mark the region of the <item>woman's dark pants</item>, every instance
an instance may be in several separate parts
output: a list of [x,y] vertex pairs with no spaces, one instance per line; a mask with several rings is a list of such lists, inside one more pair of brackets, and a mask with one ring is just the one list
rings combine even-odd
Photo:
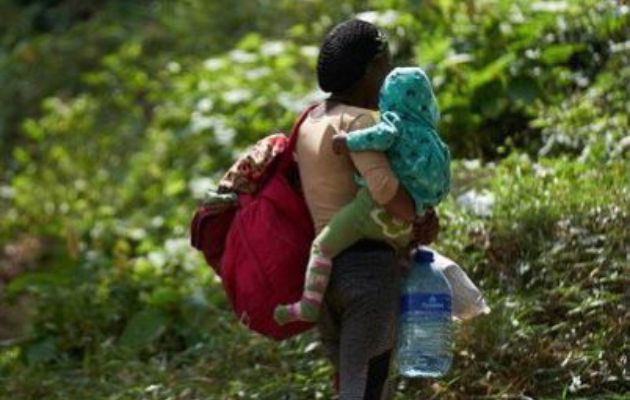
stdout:
[[362,240],[343,252],[334,259],[330,282],[323,302],[321,318],[318,325],[325,350],[336,368],[339,380],[339,400],[349,400],[386,399],[389,391],[388,379],[392,355],[397,335],[400,288],[400,272],[395,251],[385,243],[367,240]]

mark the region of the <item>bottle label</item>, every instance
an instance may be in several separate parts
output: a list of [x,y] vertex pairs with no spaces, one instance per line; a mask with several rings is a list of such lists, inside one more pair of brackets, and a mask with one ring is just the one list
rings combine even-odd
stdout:
[[419,313],[426,314],[440,314],[451,313],[451,297],[449,294],[441,293],[411,293],[405,294],[401,297],[401,314],[415,314]]

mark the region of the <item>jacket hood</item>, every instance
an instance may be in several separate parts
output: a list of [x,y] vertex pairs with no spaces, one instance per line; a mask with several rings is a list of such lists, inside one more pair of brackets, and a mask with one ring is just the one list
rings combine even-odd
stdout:
[[439,111],[436,99],[432,89],[431,83],[427,75],[421,68],[415,67],[407,67],[403,68],[394,68],[386,78],[381,89],[379,97],[379,108],[382,113],[389,111],[396,113],[402,120],[418,120],[425,123],[434,129],[437,129],[439,118]]

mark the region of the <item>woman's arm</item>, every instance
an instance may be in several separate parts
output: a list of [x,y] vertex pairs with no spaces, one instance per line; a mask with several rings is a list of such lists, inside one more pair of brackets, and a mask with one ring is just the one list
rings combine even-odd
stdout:
[[[376,203],[384,207],[389,213],[398,218],[410,222],[414,221],[415,214],[415,205],[410,195],[399,183],[398,179],[392,171],[388,160],[384,153],[372,151],[363,151],[361,152],[351,152],[350,156],[355,166],[366,182],[370,194]],[[348,131],[353,131],[370,127],[374,125],[376,121],[368,114],[363,114],[356,118],[350,125]]]
[[385,210],[392,215],[398,218],[409,222],[413,222],[416,215],[415,205],[413,200],[407,191],[402,185],[398,185],[395,195],[386,203],[382,205]]
[[427,245],[433,242],[437,239],[440,229],[439,219],[433,208],[428,208],[423,217],[417,217],[414,222],[413,229],[413,235],[412,244],[413,246],[420,245]]
[[[429,209],[423,217],[417,217],[415,203],[405,188],[401,185],[391,169],[389,162],[384,153],[367,151],[365,152],[351,152],[350,156],[356,168],[366,181],[368,189],[375,202],[385,208],[387,212],[398,218],[414,224],[414,244],[429,244],[436,239],[440,228],[438,218],[433,209]],[[367,128],[376,122],[368,115],[361,115],[350,126],[349,131]]]

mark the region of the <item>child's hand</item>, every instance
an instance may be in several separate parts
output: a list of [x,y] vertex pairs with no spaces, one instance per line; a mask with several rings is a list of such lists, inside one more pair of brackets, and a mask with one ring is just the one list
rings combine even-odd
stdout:
[[345,134],[335,134],[333,137],[332,141],[332,145],[334,153],[339,155],[348,153],[349,151],[346,140]]

